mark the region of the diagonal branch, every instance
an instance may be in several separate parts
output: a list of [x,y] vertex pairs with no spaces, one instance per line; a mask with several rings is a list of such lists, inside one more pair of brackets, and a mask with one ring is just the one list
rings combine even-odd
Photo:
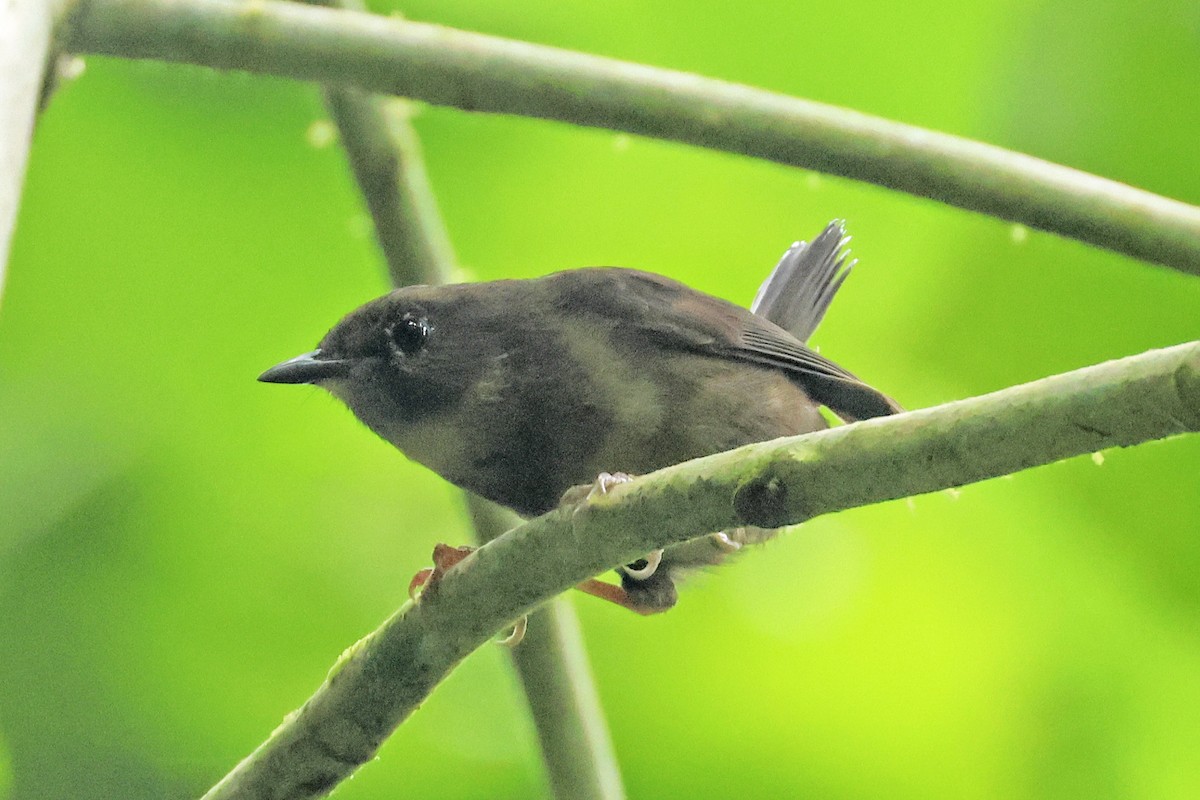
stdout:
[[1200,341],[1083,369],[952,404],[742,448],[678,465],[619,486],[605,496],[533,520],[485,545],[453,569],[415,605],[408,604],[343,657],[319,691],[205,797],[209,800],[243,798],[295,800],[322,796],[368,759],[457,663],[515,618],[580,581],[651,550],[714,531],[746,524],[773,526],[798,523],[826,513],[966,484],[1108,447],[1126,446],[1200,429]]
[[431,25],[347,11],[300,6],[277,0],[235,3],[206,0],[77,0],[70,49],[135,58],[152,58],[341,84],[472,110],[524,115],[613,129],[751,156],[864,181],[1007,219],[1190,273],[1200,274],[1200,208],[1016,152],[831,106],[712,79]]

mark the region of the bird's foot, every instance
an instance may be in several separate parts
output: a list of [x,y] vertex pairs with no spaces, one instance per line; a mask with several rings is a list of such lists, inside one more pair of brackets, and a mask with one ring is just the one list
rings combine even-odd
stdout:
[[439,542],[434,548],[432,558],[434,566],[420,570],[414,576],[410,582],[408,591],[410,599],[416,602],[420,596],[427,595],[436,590],[438,584],[446,572],[473,552],[476,548],[468,546],[460,546],[456,547]]
[[[621,472],[601,472],[592,484],[573,487],[565,492],[560,501],[561,505],[577,505],[591,499],[607,495],[613,487],[632,481],[634,476]],[[621,570],[636,580],[646,580],[653,576],[661,562],[663,550],[659,549],[652,552],[645,557],[625,565]]]
[[[411,601],[418,602],[420,598],[429,596],[435,591],[441,579],[447,571],[470,555],[476,548],[469,546],[451,546],[440,542],[435,547],[433,553],[434,567],[419,570],[411,580],[408,591]],[[507,648],[514,648],[522,642],[525,636],[528,618],[525,614],[516,621],[511,632],[496,643]]]

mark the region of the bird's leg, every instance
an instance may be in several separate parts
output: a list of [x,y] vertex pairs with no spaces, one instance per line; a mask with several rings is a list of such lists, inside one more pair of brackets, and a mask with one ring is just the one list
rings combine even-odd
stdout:
[[[447,571],[468,556],[475,548],[467,546],[455,547],[440,543],[435,546],[433,556],[434,566],[417,571],[410,583],[408,596],[416,602],[420,596],[435,591],[438,583]],[[637,603],[623,587],[592,578],[578,584],[575,588],[580,591],[643,615],[658,613],[667,609]],[[524,635],[524,620],[519,620],[512,635],[501,643],[511,647],[519,643]]]
[[[658,549],[618,570],[623,581],[620,586],[604,582],[594,578],[577,585],[578,590],[643,615],[659,613],[673,607],[675,600],[674,586],[669,577],[661,575],[651,583],[659,568],[663,555],[663,549]],[[560,503],[564,505],[578,505],[600,496],[606,495],[613,487],[633,480],[632,476],[619,472],[613,473],[601,472],[593,484],[573,487],[562,496]],[[649,588],[653,584],[655,591],[642,591],[643,587]]]
[[642,615],[651,615],[668,609],[665,608],[653,607],[637,603],[629,593],[621,586],[604,582],[593,578],[576,585],[576,589],[584,593],[612,603]]
[[[437,544],[433,554],[434,567],[418,571],[410,581],[409,596],[415,601],[419,594],[427,594],[436,590],[437,583],[446,572],[476,549],[468,546],[454,547],[444,544]],[[643,615],[659,613],[668,609],[675,603],[673,590],[669,602],[661,603],[638,602],[626,588],[591,578],[574,587],[580,591]],[[575,505],[597,496],[605,495],[614,486],[630,481],[632,477],[624,473],[604,473],[599,475],[593,484],[573,487],[566,491],[559,502],[564,505]],[[622,579],[636,585],[655,576],[663,556],[663,550],[659,549],[621,568]],[[522,627],[519,622],[513,637],[514,645],[524,636]],[[736,548],[735,544],[726,539],[727,544]]]
[[[633,480],[633,476],[622,472],[609,473],[603,471],[592,484],[572,487],[563,494],[560,500],[560,505],[577,505],[593,498],[606,495],[613,487]],[[643,580],[650,578],[656,571],[661,561],[663,550],[659,548],[645,557],[624,566],[623,571],[636,579]]]

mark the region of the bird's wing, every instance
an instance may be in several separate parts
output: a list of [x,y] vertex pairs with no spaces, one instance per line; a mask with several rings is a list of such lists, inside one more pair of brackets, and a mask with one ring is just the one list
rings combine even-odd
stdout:
[[629,282],[625,290],[614,294],[626,307],[620,318],[624,324],[632,324],[660,344],[779,369],[808,392],[811,397],[845,419],[854,420],[896,413],[903,409],[894,401],[861,381],[851,373],[808,347],[794,336],[769,320],[731,303],[694,290],[662,276],[621,269],[622,279]]
[[834,220],[810,243],[796,242],[788,249],[759,289],[750,310],[769,320],[790,333],[801,342],[806,342],[821,321],[833,298],[857,261],[848,261],[846,246],[850,240],[842,220]]
[[845,420],[863,419],[897,413],[903,410],[895,401],[863,382],[851,373],[808,347],[784,330],[757,315],[747,315],[741,321],[740,338],[729,345],[716,347],[729,357],[773,367],[782,370],[803,387],[813,399],[825,405]]

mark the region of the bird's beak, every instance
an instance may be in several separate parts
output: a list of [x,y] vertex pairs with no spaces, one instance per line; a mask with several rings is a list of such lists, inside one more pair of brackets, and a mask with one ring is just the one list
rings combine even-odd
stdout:
[[347,374],[352,364],[350,360],[323,358],[320,349],[293,358],[276,365],[262,373],[257,379],[262,382],[288,384],[314,384],[332,378],[340,377]]

